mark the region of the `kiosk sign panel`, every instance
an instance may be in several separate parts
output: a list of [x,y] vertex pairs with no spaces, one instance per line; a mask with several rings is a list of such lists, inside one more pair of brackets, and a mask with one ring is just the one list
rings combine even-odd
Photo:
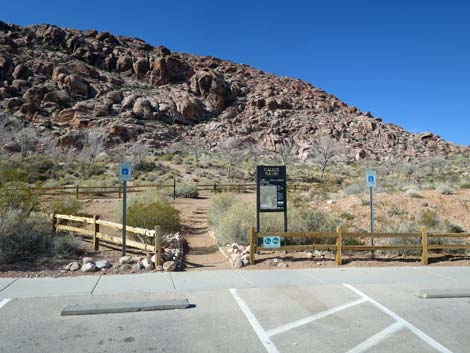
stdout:
[[258,208],[259,212],[283,212],[286,208],[286,171],[285,166],[257,166],[257,173],[258,195]]
[[286,173],[286,166],[257,166],[257,231],[259,231],[259,213],[268,212],[284,212],[284,231],[287,232],[287,196]]

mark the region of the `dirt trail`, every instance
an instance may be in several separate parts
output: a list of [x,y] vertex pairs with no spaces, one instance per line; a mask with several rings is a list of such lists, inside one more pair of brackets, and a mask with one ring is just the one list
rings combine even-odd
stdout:
[[216,242],[209,232],[208,223],[208,212],[209,198],[201,198],[185,205],[181,210],[182,224],[182,232],[188,243],[189,248],[185,258],[185,270],[202,270],[230,268],[230,264],[226,258],[220,253]]

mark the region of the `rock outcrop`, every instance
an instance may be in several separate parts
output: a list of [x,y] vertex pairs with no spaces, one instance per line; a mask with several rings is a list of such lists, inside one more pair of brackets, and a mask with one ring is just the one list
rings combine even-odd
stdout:
[[[412,134],[395,125],[383,123],[381,119],[346,104],[335,97],[301,80],[275,76],[245,65],[241,65],[211,57],[203,57],[173,52],[162,46],[154,47],[139,39],[113,35],[107,32],[65,29],[49,25],[36,25],[25,27],[0,22],[0,114],[0,119],[16,120],[17,125],[36,128],[45,141],[53,141],[65,148],[81,148],[84,144],[82,130],[99,128],[103,131],[105,146],[142,141],[154,147],[162,148],[178,144],[184,140],[197,140],[210,150],[220,148],[229,138],[237,137],[243,145],[261,144],[270,151],[279,151],[282,145],[292,146],[297,156],[306,157],[317,139],[325,135],[346,145],[351,158],[390,159],[406,159],[418,156],[447,155],[467,151],[466,147],[448,143],[432,133]],[[16,140],[4,142],[3,149],[14,153]]]

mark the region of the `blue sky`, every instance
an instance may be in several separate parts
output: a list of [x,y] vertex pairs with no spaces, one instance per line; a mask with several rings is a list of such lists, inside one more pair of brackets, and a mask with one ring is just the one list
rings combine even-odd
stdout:
[[43,23],[82,29],[94,28],[112,33],[139,37],[154,45],[165,45],[172,50],[204,55],[210,55],[256,67],[268,72],[302,79],[333,94],[347,103],[414,132],[432,131],[453,142],[470,145],[470,1],[405,1],[317,0],[263,1],[197,1],[87,0],[73,1],[1,0],[1,20],[23,25]]

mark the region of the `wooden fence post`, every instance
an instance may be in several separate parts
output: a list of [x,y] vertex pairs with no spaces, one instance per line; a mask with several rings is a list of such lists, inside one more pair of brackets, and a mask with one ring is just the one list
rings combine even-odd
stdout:
[[421,262],[423,265],[428,265],[428,240],[426,227],[421,227],[421,243],[422,247]]
[[240,184],[237,184],[238,194],[240,194],[241,190]]
[[57,221],[55,213],[51,214],[52,230],[53,228],[52,236],[55,238],[57,230],[56,232]]
[[342,265],[342,229],[341,225],[337,227],[336,232],[337,230],[336,249],[336,264],[338,265]]
[[161,245],[162,235],[161,226],[156,226],[155,229],[155,246],[154,244],[155,252],[155,267],[160,266],[161,264]]
[[252,225],[252,227],[250,227],[250,251],[249,255],[250,259],[250,264],[253,265],[255,264],[254,260],[255,244],[256,239],[255,234],[255,229]]
[[213,186],[213,194],[217,193],[216,192],[217,185],[215,183]]
[[79,197],[79,185],[76,185],[76,190],[75,195],[76,193],[76,198],[78,201]]
[[97,251],[99,250],[99,239],[96,234],[100,232],[100,226],[97,222],[98,219],[99,221],[99,216],[95,215],[93,217],[93,242],[94,250]]

